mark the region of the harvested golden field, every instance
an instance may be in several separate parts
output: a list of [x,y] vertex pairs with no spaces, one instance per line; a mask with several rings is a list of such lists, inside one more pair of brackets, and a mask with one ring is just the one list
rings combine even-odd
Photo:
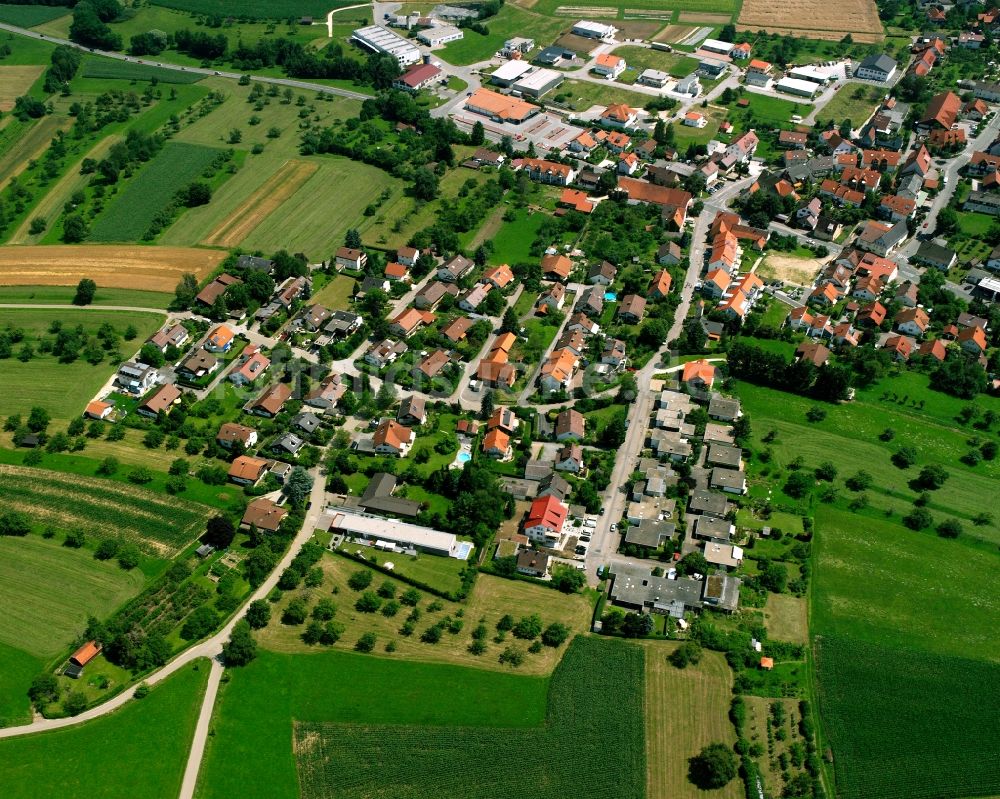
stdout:
[[184,273],[193,273],[199,280],[211,272],[227,253],[221,251],[196,248],[98,245],[46,245],[42,246],[10,246],[0,248],[0,285],[74,285],[83,277],[91,278],[100,286],[166,292],[172,292]]
[[294,160],[288,161],[214,229],[203,242],[209,245],[233,247],[240,243],[270,214],[297,191],[318,168],[318,164]]
[[697,26],[672,24],[667,26],[656,35],[652,40],[658,42],[677,43],[689,37],[697,30]]
[[[679,645],[674,643],[648,643],[644,646],[646,654],[646,687],[645,710],[647,763],[647,799],[703,799],[709,794],[697,788],[688,778],[688,760],[709,743],[720,742],[730,745],[735,742],[735,731],[728,715],[732,693],[733,675],[722,653],[704,650],[699,664],[678,669],[668,662],[667,657]],[[742,784],[737,778],[718,791],[711,791],[712,799],[738,799],[743,795]]]
[[23,66],[0,66],[0,112],[10,111],[14,106],[16,98],[26,94],[35,81],[39,78],[45,69],[44,65],[25,65]]
[[878,42],[884,40],[884,33],[874,0],[847,0],[834,4],[820,0],[744,0],[738,20],[738,30],[764,30],[818,39],[838,40],[849,32],[857,42]]

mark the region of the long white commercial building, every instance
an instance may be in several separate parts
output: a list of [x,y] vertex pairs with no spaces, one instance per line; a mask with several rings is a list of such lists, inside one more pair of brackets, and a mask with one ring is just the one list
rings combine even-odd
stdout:
[[402,68],[421,61],[421,51],[412,43],[387,28],[377,25],[373,25],[355,30],[352,35],[352,40],[375,52],[382,53],[395,57]]
[[374,516],[351,513],[338,509],[334,514],[329,528],[331,532],[337,533],[360,540],[382,549],[391,549],[396,547],[409,548],[441,556],[466,559],[471,551],[472,544],[459,541],[454,534],[444,532],[404,522]]

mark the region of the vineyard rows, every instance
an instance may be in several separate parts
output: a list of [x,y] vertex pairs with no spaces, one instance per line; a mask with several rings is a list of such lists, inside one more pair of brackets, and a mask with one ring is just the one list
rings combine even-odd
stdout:
[[819,694],[824,725],[834,756],[837,795],[843,799],[935,799],[1000,794],[1000,664],[873,645],[835,637],[822,637],[817,653]]
[[171,557],[199,535],[209,514],[209,509],[174,497],[167,497],[133,486],[100,479],[0,464],[0,496],[4,496],[4,505],[26,513],[39,523],[55,527],[58,531],[81,530],[87,535],[102,538],[114,537],[131,541],[146,551],[161,557]]
[[541,799],[607,799],[641,799],[645,794],[646,771],[643,715],[644,655],[641,648],[618,641],[577,636],[554,673],[549,690],[547,723],[539,729],[512,729],[355,725],[328,723],[295,723],[295,748],[304,799],[360,799],[377,795],[397,799],[509,797]]

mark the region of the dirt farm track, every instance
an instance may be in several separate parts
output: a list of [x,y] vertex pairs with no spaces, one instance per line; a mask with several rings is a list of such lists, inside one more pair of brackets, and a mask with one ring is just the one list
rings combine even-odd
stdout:
[[0,285],[74,285],[83,277],[94,279],[99,286],[165,292],[172,292],[184,273],[193,273],[199,280],[209,273],[226,255],[224,251],[192,248],[125,245],[47,245],[43,246],[14,246],[0,247]]

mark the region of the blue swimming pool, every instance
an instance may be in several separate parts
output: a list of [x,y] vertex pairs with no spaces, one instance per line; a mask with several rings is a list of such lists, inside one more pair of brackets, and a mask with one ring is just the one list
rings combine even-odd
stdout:
[[607,301],[616,301],[617,297],[616,292],[609,292],[611,291],[605,293],[604,298]]
[[457,457],[457,461],[460,463],[464,463],[468,462],[471,458],[471,454],[468,452],[460,452]]

